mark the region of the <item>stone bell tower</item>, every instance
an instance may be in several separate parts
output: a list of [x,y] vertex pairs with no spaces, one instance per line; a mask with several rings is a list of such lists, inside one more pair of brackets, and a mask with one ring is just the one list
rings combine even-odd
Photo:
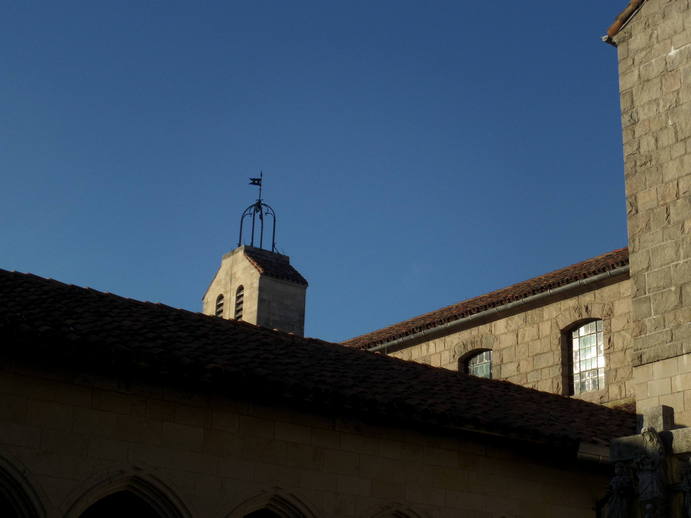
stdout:
[[[275,242],[276,228],[276,218],[274,210],[262,200],[262,177],[250,179],[250,184],[259,186],[259,196],[256,202],[248,207],[241,216],[238,247],[222,257],[221,264],[203,297],[203,313],[229,319],[241,320],[264,327],[290,332],[300,336],[304,335],[305,302],[308,283],[304,278],[290,263],[289,257],[276,252]],[[271,249],[264,249],[264,222],[271,218]],[[249,244],[243,243],[243,226],[251,224]],[[259,243],[255,247],[255,237]]]
[[604,40],[617,48],[624,156],[630,272],[632,284],[632,385],[636,398],[636,412],[642,419],[640,434],[615,439],[610,446],[609,461],[616,467],[606,495],[597,505],[601,517],[603,507],[607,508],[606,516],[665,518],[691,517],[691,348],[691,5],[688,0],[632,0],[609,28]]
[[633,380],[638,414],[660,404],[674,408],[677,425],[691,426],[691,6],[687,0],[631,0],[627,8],[610,28],[605,40],[615,45],[618,52],[631,276],[633,288]]

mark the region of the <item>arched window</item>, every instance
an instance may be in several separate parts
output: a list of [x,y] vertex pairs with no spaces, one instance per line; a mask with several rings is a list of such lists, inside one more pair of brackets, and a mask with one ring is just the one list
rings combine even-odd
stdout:
[[141,498],[129,491],[120,491],[103,498],[94,504],[81,514],[80,518],[121,518],[124,516],[135,516],[138,518],[161,518],[157,512]]
[[459,360],[459,371],[475,376],[489,379],[492,378],[492,350],[476,350],[466,355]]
[[215,311],[215,316],[220,317],[224,316],[223,315],[224,299],[224,294],[219,294],[216,300]]
[[605,388],[605,366],[603,320],[595,320],[574,328],[566,335],[571,355],[570,372],[572,376],[571,385],[572,393],[577,394],[599,390]]
[[244,295],[244,288],[241,284],[236,290],[234,318],[237,320],[241,320],[243,315]]

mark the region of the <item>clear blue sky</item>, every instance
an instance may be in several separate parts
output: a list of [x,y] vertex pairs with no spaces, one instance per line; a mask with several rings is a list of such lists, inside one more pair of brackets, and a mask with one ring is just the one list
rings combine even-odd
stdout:
[[196,311],[223,254],[236,246],[239,215],[256,197],[247,179],[264,170],[266,199],[279,213],[278,246],[309,281],[306,334],[330,340],[342,340],[626,245],[625,208],[615,49],[599,39],[627,2],[595,0],[578,2],[342,1],[7,2],[0,23],[0,268],[33,273],[71,283]]

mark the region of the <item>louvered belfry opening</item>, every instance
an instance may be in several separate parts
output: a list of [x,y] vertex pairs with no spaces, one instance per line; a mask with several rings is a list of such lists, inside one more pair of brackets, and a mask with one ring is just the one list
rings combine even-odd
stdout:
[[215,310],[215,316],[220,317],[224,316],[223,315],[224,302],[224,298],[223,294],[221,294],[217,297],[216,301]]
[[235,300],[235,309],[234,318],[237,320],[241,320],[243,315],[244,295],[244,288],[242,285],[237,288]]

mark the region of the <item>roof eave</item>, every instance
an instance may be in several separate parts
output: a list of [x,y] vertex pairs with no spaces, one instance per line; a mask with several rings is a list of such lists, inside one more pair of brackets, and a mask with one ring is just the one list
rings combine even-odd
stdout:
[[616,47],[617,44],[614,38],[633,18],[644,4],[645,0],[630,0],[629,4],[616,18],[612,25],[608,29],[606,35],[602,38],[604,42],[608,43]]
[[388,352],[393,347],[399,346],[436,332],[449,331],[470,322],[478,320],[522,306],[537,302],[543,299],[598,283],[610,279],[614,280],[629,273],[629,266],[625,265],[615,269],[604,272],[600,274],[583,279],[518,300],[506,303],[480,312],[443,323],[406,335],[392,337],[391,339],[365,348],[372,352]]

